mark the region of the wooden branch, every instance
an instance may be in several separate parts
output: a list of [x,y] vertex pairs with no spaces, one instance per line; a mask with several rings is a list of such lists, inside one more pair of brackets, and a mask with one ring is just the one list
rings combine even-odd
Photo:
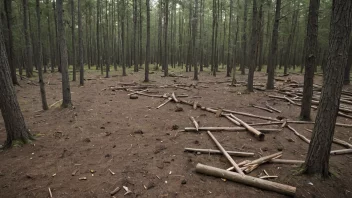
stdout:
[[266,107],[278,113],[281,113],[281,111],[271,106],[266,102]]
[[259,141],[263,141],[265,137],[265,134],[262,133],[256,129],[248,125],[248,124],[236,117],[232,114],[229,116],[231,116],[243,126],[256,137]]
[[268,175],[259,177],[261,179],[267,179],[278,178],[278,176],[271,176]]
[[162,104],[161,104],[155,109],[158,109],[166,104],[172,100],[172,99],[170,96],[169,98],[165,100]]
[[250,165],[261,164],[262,164],[269,161],[274,158],[279,156],[282,155],[282,152],[277,152],[279,153],[275,153],[267,156],[262,157],[252,161],[249,163],[244,166]]
[[299,106],[301,105],[294,102],[294,101],[289,98],[288,98],[285,96],[279,96],[269,95],[270,98],[273,98],[285,100],[291,103],[292,104],[297,105],[295,106]]
[[273,110],[267,108],[254,105],[252,105],[252,107],[266,111],[271,112],[269,113],[273,113]]
[[352,119],[352,116],[350,115],[345,114],[339,111],[338,114],[340,116],[347,118]]
[[116,187],[113,191],[110,192],[111,197],[112,196],[116,194],[116,193],[120,191],[121,188],[120,187]]
[[174,91],[172,94],[172,98],[177,104],[179,102],[176,97]]
[[53,197],[52,192],[50,188],[50,186],[48,189],[50,198],[52,198]]
[[[199,126],[198,131],[206,131],[217,132],[221,131],[232,132],[242,132],[247,131],[247,129],[243,127],[200,127]],[[263,133],[275,132],[279,132],[283,130],[282,129],[278,129],[262,128],[255,129]],[[194,127],[185,127],[184,131],[187,132],[197,132],[197,129]]]
[[259,126],[272,125],[276,125],[280,124],[280,125],[284,122],[279,121],[281,122],[277,121],[279,122],[274,122],[260,123],[248,124],[251,126]]
[[274,121],[278,121],[277,119],[269,117],[255,115],[247,113],[242,112],[238,112],[230,110],[225,109],[222,111],[234,114],[239,115],[250,117],[262,119],[267,120]]
[[64,99],[62,99],[58,101],[49,106],[49,109],[54,106],[58,103],[62,101]]
[[238,126],[241,126],[241,124],[230,116],[229,115],[225,115],[225,117],[233,123]]
[[225,150],[222,146],[216,139],[209,130],[208,132],[207,130],[207,132],[211,139],[212,139],[219,149],[223,154],[235,168],[235,169],[239,174],[244,175],[243,171],[242,171],[236,163],[231,157]]
[[304,161],[298,160],[294,160],[278,159],[272,159],[267,162],[271,163],[286,164],[295,164],[299,165],[304,163]]
[[190,116],[190,120],[192,121],[195,126],[197,132],[199,130],[199,126],[197,122],[194,118],[195,117]]
[[294,134],[301,138],[302,140],[309,144],[310,142],[310,140],[296,131],[295,129],[288,125],[287,126],[290,130],[294,132]]
[[198,105],[198,101],[194,101],[193,105],[193,109],[196,110]]
[[197,164],[196,168],[196,172],[216,177],[222,178],[250,186],[255,187],[266,190],[272,191],[283,194],[291,196],[295,196],[296,190],[296,188],[291,186],[286,185],[257,178],[245,175],[241,175],[237,173],[217,168],[201,164]]
[[136,94],[150,97],[165,98],[164,97],[163,95],[152,95],[138,92]]
[[[198,152],[206,154],[221,154],[223,153],[219,150],[207,149],[201,149],[189,148],[185,148],[184,151],[193,152]],[[250,157],[254,156],[254,153],[243,152],[231,151],[226,151],[230,156],[245,157]]]
[[148,89],[143,89],[145,90],[133,92],[128,94],[128,96],[135,94],[142,93],[148,91]]
[[340,150],[335,150],[330,152],[330,154],[335,155],[348,154],[352,153],[352,149],[344,149]]

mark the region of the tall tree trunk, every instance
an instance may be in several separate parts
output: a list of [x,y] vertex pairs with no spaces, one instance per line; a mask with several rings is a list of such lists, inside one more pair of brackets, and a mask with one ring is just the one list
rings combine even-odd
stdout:
[[275,65],[275,58],[277,57],[278,45],[278,35],[279,25],[281,6],[281,0],[276,0],[276,6],[275,19],[273,27],[272,39],[271,44],[271,48],[269,53],[268,62],[268,76],[266,88],[270,90],[274,89],[274,85]]
[[142,18],[142,0],[139,0],[139,62],[140,68],[142,68],[143,62],[143,49],[142,44],[143,34],[142,21],[143,23]]
[[40,18],[41,20],[40,4],[39,0],[36,0],[36,5],[37,23],[37,30],[38,48],[39,56],[38,63],[38,67],[39,81],[41,97],[42,105],[43,110],[48,110],[48,106],[46,98],[45,83],[44,83],[42,67],[42,51],[41,32],[41,23]]
[[[232,34],[231,29],[232,31],[232,27],[233,15],[232,17],[233,11],[233,0],[230,0],[230,5],[229,22],[228,45],[227,62],[227,68],[226,77],[230,77],[231,75],[231,70],[233,66],[232,64],[233,62],[231,56],[231,51],[232,53],[231,46],[231,42],[230,42],[232,38]],[[233,58],[233,55],[232,56]]]
[[164,59],[164,76],[168,76],[168,14],[169,0],[165,0],[164,4],[165,8],[164,12],[165,16],[164,33],[164,48],[165,52]]
[[71,97],[70,85],[69,81],[68,68],[68,61],[67,48],[65,34],[65,30],[63,18],[63,0],[56,0],[57,15],[58,31],[59,38],[60,44],[60,54],[62,69],[61,67],[62,79],[62,90],[63,98],[62,107],[65,108],[72,106]]
[[81,0],[78,0],[78,30],[79,44],[78,48],[79,58],[80,75],[80,86],[83,86],[84,84],[84,72],[83,55],[83,30],[82,21],[81,4]]
[[192,38],[193,46],[193,62],[192,60],[194,67],[194,79],[192,80],[198,80],[198,72],[197,53],[198,53],[196,40],[197,36],[198,18],[198,0],[194,0],[194,7],[195,7],[193,15],[193,25],[192,23],[193,29],[192,34],[193,40]]
[[240,67],[242,76],[243,75],[245,75],[245,68],[247,64],[247,35],[246,31],[247,25],[248,5],[248,1],[250,0],[245,0],[244,3],[244,16],[243,21],[244,19],[243,25],[243,29],[242,44],[243,42],[242,51],[243,52],[242,63]]
[[[349,85],[350,83],[350,73],[352,62],[352,43],[350,43],[350,45],[348,55],[348,60],[345,68],[344,79],[344,85]],[[324,69],[323,65],[322,63],[322,66]]]
[[311,120],[311,103],[313,92],[313,88],[314,70],[317,54],[317,48],[318,26],[318,14],[319,10],[320,0],[310,0],[309,12],[308,17],[307,32],[305,48],[306,48],[305,63],[304,85],[303,90],[303,95],[300,116],[302,120]]
[[54,70],[55,60],[55,56],[54,53],[55,55],[53,40],[51,30],[50,15],[50,11],[49,13],[50,7],[50,5],[49,0],[46,0],[46,7],[48,11],[47,14],[47,23],[48,33],[49,47],[50,55],[51,71],[53,74]]
[[146,52],[145,69],[145,78],[144,82],[149,82],[149,72],[150,54],[150,0],[146,0],[147,19],[147,35],[146,48]]
[[136,38],[137,34],[137,0],[133,0],[133,54],[134,68],[134,72],[138,72],[137,55],[137,46],[136,48],[137,40],[136,42],[137,36]]
[[16,67],[14,53],[13,39],[12,24],[12,17],[13,19],[12,12],[12,0],[5,0],[5,9],[7,21],[8,40],[8,60],[11,72],[12,83],[15,85],[19,85],[16,74]]
[[76,57],[76,53],[75,36],[75,15],[74,0],[71,0],[71,25],[72,41],[72,57],[73,73],[73,77],[72,81],[76,81],[76,62],[77,64]]
[[258,53],[257,59],[258,57],[258,71],[260,72],[262,70],[263,60],[263,46],[264,40],[263,42],[264,36],[264,23],[263,10],[263,6],[264,2],[261,0],[259,12],[258,29],[259,37],[257,55]]
[[352,24],[352,1],[340,0],[333,0],[332,13],[330,25],[329,48],[328,62],[324,76],[323,85],[317,115],[315,122],[312,138],[309,147],[305,162],[303,165],[304,172],[308,174],[318,174],[324,177],[329,176],[329,164],[330,152],[334,134],[336,119],[339,108],[341,94],[343,83],[343,76],[348,57],[348,49],[350,40],[350,36]]
[[122,13],[121,16],[121,49],[122,47],[121,52],[122,62],[123,76],[127,76],[126,71],[126,65],[125,48],[125,40],[124,36],[125,32],[124,27],[125,29],[125,0],[123,0],[122,3],[122,10],[124,11],[120,13]]
[[22,1],[23,7],[23,21],[24,31],[26,50],[26,75],[28,78],[33,76],[33,67],[32,58],[33,54],[32,51],[32,47],[30,35],[28,27],[29,26],[28,19],[28,0],[24,0]]
[[253,5],[252,20],[252,24],[251,47],[251,56],[253,56],[252,60],[251,58],[251,63],[249,66],[248,80],[247,87],[248,91],[253,92],[253,86],[254,74],[256,66],[257,54],[258,33],[258,28],[257,9],[256,0],[253,0]]
[[96,10],[97,14],[96,19],[96,45],[97,61],[96,69],[97,71],[100,67],[101,68],[101,73],[103,73],[103,69],[101,67],[102,67],[100,53],[100,0],[97,0],[97,5]]
[[10,70],[7,57],[6,52],[2,30],[0,27],[0,85],[1,83],[0,90],[0,107],[2,116],[4,120],[7,135],[7,139],[5,143],[5,147],[10,147],[19,143],[26,143],[32,138],[27,127],[17,99],[16,92],[11,79]]

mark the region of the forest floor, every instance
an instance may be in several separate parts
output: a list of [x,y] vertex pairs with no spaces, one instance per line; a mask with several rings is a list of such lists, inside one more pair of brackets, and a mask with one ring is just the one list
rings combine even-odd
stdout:
[[[225,169],[231,167],[226,158],[220,155],[200,155],[184,152],[184,147],[218,149],[206,133],[179,132],[186,127],[194,127],[188,116],[193,116],[201,126],[235,126],[226,119],[200,109],[195,110],[189,105],[177,104],[184,109],[175,113],[176,105],[173,101],[160,108],[156,109],[165,99],[142,96],[132,101],[124,90],[112,91],[109,87],[118,87],[121,82],[136,82],[142,84],[144,71],[137,73],[128,72],[128,76],[122,77],[120,72],[112,72],[110,78],[103,78],[98,71],[90,70],[86,72],[85,87],[79,87],[77,82],[71,82],[72,97],[74,109],[61,109],[58,104],[45,112],[39,111],[41,107],[39,86],[21,80],[21,87],[16,87],[19,102],[29,128],[36,138],[33,144],[13,148],[9,150],[0,151],[0,197],[49,197],[48,187],[52,190],[53,197],[110,197],[110,191],[117,187],[127,186],[133,193],[125,197],[257,197],[268,198],[285,196],[217,178],[196,173],[195,166],[200,163]],[[300,108],[283,101],[271,99],[267,95],[279,93],[258,91],[248,94],[245,86],[232,87],[227,83],[203,83],[207,82],[223,82],[231,79],[224,77],[226,72],[219,72],[215,78],[208,72],[202,72],[197,88],[192,87],[188,90],[172,88],[151,88],[161,94],[167,93],[186,94],[190,96],[184,100],[196,100],[206,107],[223,108],[275,118],[281,116],[297,121]],[[352,197],[352,155],[338,155],[330,157],[330,168],[333,176],[326,180],[294,174],[300,167],[282,164],[264,164],[248,175],[256,177],[263,174],[263,170],[279,177],[271,181],[297,186],[297,197]],[[256,156],[247,158],[233,157],[236,162],[268,155],[282,150],[284,159],[304,160],[309,146],[286,127],[282,132],[267,133],[264,141],[259,141],[246,132],[216,132],[212,133],[227,150],[253,152]],[[49,105],[61,100],[61,73],[45,74],[46,82],[47,98]],[[162,71],[150,75],[151,84],[163,85],[179,83],[194,84],[192,72],[181,74],[187,78],[162,77]],[[352,128],[336,127],[335,137],[352,143]],[[272,113],[251,107],[251,103],[264,107],[267,101],[283,113]],[[309,138],[311,134],[305,129],[312,129],[314,125],[304,125],[290,124],[299,132]],[[255,83],[266,83],[265,73],[255,72]],[[4,142],[6,138],[3,119],[0,118],[0,143]],[[248,123],[259,123],[268,121],[247,117],[237,116]],[[288,78],[303,83],[303,75],[289,74]],[[338,122],[351,124],[351,120],[339,117]],[[248,76],[237,74],[237,80],[246,81]],[[123,197],[125,192],[123,189],[114,196]],[[343,147],[333,144],[333,149],[343,149]],[[316,83],[321,83],[321,77],[317,76]],[[78,169],[75,177],[71,174]],[[314,118],[317,111],[312,110]],[[86,180],[78,179],[86,176]],[[174,130],[177,125],[180,129]],[[116,174],[111,174],[109,169]],[[352,87],[344,87],[351,90]]]

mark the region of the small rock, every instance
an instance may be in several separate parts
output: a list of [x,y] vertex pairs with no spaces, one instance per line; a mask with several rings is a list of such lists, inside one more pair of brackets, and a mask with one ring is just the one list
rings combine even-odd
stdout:
[[278,146],[277,149],[279,151],[283,151],[284,149],[284,147],[282,146]]
[[143,134],[145,133],[141,130],[138,130],[134,131],[134,134]]
[[173,125],[172,128],[172,130],[178,130],[179,128],[179,126],[177,125]]
[[87,143],[91,142],[90,138],[86,138],[82,140],[84,141],[82,142],[87,142]]
[[293,142],[295,141],[291,138],[286,138],[288,142]]
[[182,185],[185,185],[187,182],[184,178],[181,182]]
[[113,145],[113,148],[116,148],[116,145]]
[[130,99],[138,99],[138,95],[132,94],[131,96],[130,94]]
[[180,112],[184,111],[182,107],[178,106],[176,106],[175,112]]

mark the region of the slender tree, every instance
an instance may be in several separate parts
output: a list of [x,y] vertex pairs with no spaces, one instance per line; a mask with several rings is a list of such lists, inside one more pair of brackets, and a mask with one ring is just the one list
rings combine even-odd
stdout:
[[164,5],[164,10],[165,19],[164,26],[164,48],[165,52],[164,57],[164,76],[168,76],[168,16],[169,12],[168,10],[169,4],[169,0],[165,0]]
[[309,174],[317,174],[326,177],[329,175],[329,164],[330,152],[333,139],[336,119],[338,113],[343,81],[344,72],[348,57],[348,51],[350,39],[350,35],[352,26],[352,1],[340,0],[333,0],[331,21],[330,22],[329,50],[328,57],[328,62],[325,71],[322,90],[317,115],[315,122],[312,138],[309,147],[305,162],[303,165],[303,172]]
[[275,59],[277,55],[278,47],[278,34],[280,17],[281,5],[281,0],[276,0],[276,4],[275,19],[273,27],[272,39],[271,44],[271,48],[269,52],[268,63],[268,75],[266,88],[270,90],[273,89],[274,89],[274,85],[275,65]]
[[240,67],[241,71],[242,76],[243,75],[245,75],[245,69],[247,62],[247,35],[246,31],[247,27],[247,22],[248,8],[248,4],[249,0],[245,0],[244,3],[244,14],[243,21],[244,19],[243,25],[242,46],[242,54],[243,52],[242,63]]
[[248,91],[253,92],[253,86],[254,74],[256,66],[257,54],[258,33],[258,15],[256,0],[253,0],[253,6],[252,19],[252,23],[251,46],[251,56],[254,58],[251,58],[251,63],[249,66],[248,80],[247,87]]
[[318,14],[319,10],[320,0],[310,0],[308,19],[307,29],[307,33],[305,45],[306,50],[305,51],[305,69],[304,80],[303,95],[300,116],[302,120],[311,120],[311,102],[313,94],[313,89],[314,69],[317,55],[318,21]]
[[79,59],[80,75],[80,86],[84,86],[84,71],[83,54],[83,32],[82,21],[81,4],[81,0],[78,0],[78,30],[79,36],[78,34],[79,40],[79,47],[78,45]]
[[42,51],[41,32],[41,17],[40,4],[39,0],[36,0],[36,5],[37,23],[37,33],[39,58],[38,61],[38,72],[41,97],[42,105],[43,110],[49,110],[46,98],[45,83],[44,83],[42,67]]
[[17,99],[16,93],[11,79],[10,70],[6,53],[6,50],[3,37],[1,19],[0,22],[0,81],[0,107],[2,116],[4,120],[7,137],[5,144],[5,147],[10,147],[19,143],[28,143],[32,138],[27,127]]
[[23,21],[24,33],[26,49],[25,58],[26,56],[26,76],[28,77],[32,77],[33,75],[33,71],[32,54],[32,48],[31,39],[28,26],[29,26],[28,17],[28,0],[22,0],[23,8]]
[[147,19],[147,36],[146,49],[146,53],[145,70],[145,82],[149,82],[149,70],[150,54],[150,0],[146,0]]
[[193,29],[192,33],[193,51],[193,62],[192,60],[194,67],[194,80],[198,80],[198,72],[197,53],[198,53],[196,40],[197,36],[198,18],[198,0],[194,0],[194,7],[195,7],[193,15],[193,25],[192,23]]
[[63,18],[63,0],[56,0],[57,19],[58,27],[58,32],[60,48],[61,69],[62,77],[62,90],[63,98],[62,107],[65,108],[72,106],[71,97],[70,85],[69,81],[68,68],[68,61],[67,48],[65,34],[65,30]]
[[77,65],[76,56],[76,52],[75,29],[75,8],[74,1],[76,0],[71,0],[71,25],[72,47],[72,57],[73,73],[73,77],[72,81],[76,81],[76,63]]

